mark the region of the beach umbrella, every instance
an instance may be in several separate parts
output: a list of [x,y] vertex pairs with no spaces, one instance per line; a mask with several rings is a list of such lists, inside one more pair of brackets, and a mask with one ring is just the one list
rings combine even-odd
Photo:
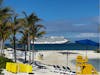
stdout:
[[80,40],[75,42],[77,43],[85,45],[98,46],[99,46],[99,43],[93,41],[88,39],[84,39],[86,40]]
[[[99,43],[93,41],[88,39],[83,39],[85,40],[80,40],[74,42],[84,45],[89,45],[94,46],[99,46]],[[87,49],[86,51],[86,57],[87,55]],[[88,46],[85,47],[87,48]]]

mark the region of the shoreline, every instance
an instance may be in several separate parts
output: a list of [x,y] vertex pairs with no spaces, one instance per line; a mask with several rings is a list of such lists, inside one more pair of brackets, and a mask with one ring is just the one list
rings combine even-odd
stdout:
[[[44,64],[51,65],[67,66],[68,66],[74,71],[76,71],[76,67],[75,64],[72,63],[72,60],[75,60],[77,56],[78,55],[82,55],[84,58],[86,54],[86,51],[82,50],[54,50],[50,51],[52,50],[47,51],[49,50],[45,51],[46,50],[42,51],[44,50],[35,52],[34,60],[37,61],[38,61]],[[100,56],[100,53],[96,53],[93,51],[88,51],[87,55],[88,53],[88,59],[100,59],[99,54]],[[19,50],[17,52],[17,60],[19,58],[24,59],[24,52]],[[13,52],[13,50],[11,51],[7,51],[6,49],[5,54],[6,52],[6,57],[13,59],[14,58],[10,58],[14,55],[11,55],[11,52]],[[43,60],[40,60],[36,57],[40,54],[43,54]],[[29,51],[27,51],[27,61],[29,58]],[[68,64],[67,61],[67,53],[66,52],[69,52],[68,57]],[[64,54],[60,52],[64,52],[66,53]],[[48,75],[50,74],[45,74]],[[19,60],[18,62],[20,62]],[[38,70],[37,71],[38,73]]]
[[[56,55],[52,55],[52,57],[57,57],[58,55],[58,60],[66,60],[67,56],[67,54],[59,54],[59,52],[71,52],[72,54],[68,54],[69,56],[69,62],[67,62],[71,64],[68,65],[72,66],[73,65],[74,67],[76,66],[71,63],[72,59],[73,60],[75,60],[78,55],[82,55],[84,58],[86,56],[86,52],[83,50],[80,51],[78,50],[73,51],[73,50],[68,51],[64,50],[65,51],[60,50],[62,51],[40,51],[37,53],[43,53],[45,56],[45,58],[50,58],[52,59],[50,55],[54,53]],[[99,54],[100,56],[100,53],[96,53],[93,51],[88,51],[88,53],[87,54],[89,55],[87,55],[88,59],[100,59]],[[63,57],[63,59],[60,59],[60,57]],[[44,62],[42,61],[40,62],[46,63],[48,62]],[[73,68],[74,71],[76,69],[74,68]],[[60,63],[57,64],[62,65]],[[76,54],[73,54],[74,52]],[[65,62],[64,65],[66,65]],[[45,60],[46,60],[47,59],[45,59]],[[57,63],[57,62],[56,61],[56,63]]]

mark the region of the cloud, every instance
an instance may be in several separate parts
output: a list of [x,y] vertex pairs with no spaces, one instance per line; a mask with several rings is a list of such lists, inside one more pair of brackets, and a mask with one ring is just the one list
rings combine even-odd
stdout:
[[91,38],[100,37],[100,34],[96,33],[81,33],[75,36],[77,38]]
[[58,33],[63,32],[82,32],[87,33],[85,32],[97,33],[98,31],[99,20],[98,17],[91,17],[87,18],[83,18],[75,20],[58,20],[54,21],[44,22],[45,27],[47,28],[47,32],[51,33],[50,32],[52,33],[55,32],[60,32]]

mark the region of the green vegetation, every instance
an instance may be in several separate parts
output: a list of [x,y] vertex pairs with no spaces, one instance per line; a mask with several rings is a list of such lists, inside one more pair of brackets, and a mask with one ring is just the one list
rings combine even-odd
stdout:
[[14,62],[10,59],[6,58],[2,56],[0,56],[0,75],[1,75],[2,68],[3,69],[7,68],[6,67],[6,62]]
[[[26,60],[26,54],[29,48],[28,47],[28,42],[33,41],[33,45],[34,43],[35,38],[38,38],[45,34],[45,31],[44,30],[40,30],[44,28],[45,27],[41,24],[38,24],[36,23],[42,20],[40,19],[33,13],[28,16],[25,11],[24,13],[23,11],[23,13],[25,16],[23,24],[23,30],[22,30],[19,32],[23,34],[23,35],[21,39],[20,38],[20,43],[24,44],[25,56],[25,62]],[[25,45],[27,45],[27,50],[25,50]],[[30,59],[30,64],[32,62]],[[34,49],[34,45],[33,48],[31,49]],[[33,52],[34,52],[34,51],[33,50]]]
[[[28,47],[31,41],[33,41],[33,45],[34,44],[34,40],[37,38],[43,37],[41,36],[45,34],[44,28],[46,28],[41,24],[37,23],[41,21],[41,20],[36,14],[32,12],[31,14],[27,15],[27,14],[26,12],[22,12],[23,17],[19,16],[20,15],[13,10],[11,9],[13,8],[6,6],[5,8],[3,5],[3,0],[0,0],[0,55],[4,55],[4,42],[9,39],[10,40],[12,45],[14,49],[14,58],[16,63],[16,43],[18,43],[18,42],[22,44],[24,44],[24,48],[23,46],[24,50],[26,45],[27,49],[26,51],[25,49],[25,62],[26,60],[26,54],[29,49]],[[16,36],[17,32],[18,34],[22,34],[22,38],[21,39],[17,39]],[[33,48],[34,50],[34,45]]]
[[[44,28],[46,27],[42,26],[44,25],[37,23],[42,20],[36,15],[34,15],[36,14],[32,12],[31,14],[27,15],[26,12],[22,12],[23,16],[24,17],[20,17],[19,14],[18,14],[14,11],[13,11],[11,7],[6,6],[5,8],[3,5],[3,0],[0,0],[0,75],[1,75],[2,68],[3,69],[4,69],[6,65],[6,62],[11,62],[13,61],[9,59],[4,57],[4,51],[5,45],[4,47],[4,42],[9,39],[10,40],[12,45],[14,49],[14,57],[15,61],[13,62],[16,62],[16,43],[18,43],[19,41],[19,43],[24,45],[24,47],[23,47],[25,51],[25,62],[26,60],[26,56],[27,52],[29,49],[28,47],[30,43],[30,41],[33,41],[33,45],[34,43],[35,38],[38,38],[45,34]],[[17,39],[16,36],[17,32],[18,34],[22,34],[22,38],[21,39]],[[28,48],[26,49],[25,50],[25,45]],[[32,62],[30,59],[30,63]],[[33,47],[34,49],[34,46]]]

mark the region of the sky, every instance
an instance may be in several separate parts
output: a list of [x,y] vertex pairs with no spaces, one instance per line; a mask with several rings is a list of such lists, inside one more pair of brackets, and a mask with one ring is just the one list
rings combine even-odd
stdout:
[[[96,37],[98,37],[96,33],[98,33],[99,14],[99,0],[4,0],[4,6],[9,6],[13,8],[13,10],[14,10],[21,16],[23,16],[22,11],[28,12],[26,13],[29,14],[33,12],[40,18],[43,20],[39,23],[45,24],[44,25],[46,28],[46,32],[47,32],[46,36],[53,36],[51,35],[58,36],[65,36],[66,38],[70,38],[72,37],[77,38],[75,37],[80,38],[94,38],[95,36],[95,40],[99,39]],[[19,35],[18,37],[20,37]]]

